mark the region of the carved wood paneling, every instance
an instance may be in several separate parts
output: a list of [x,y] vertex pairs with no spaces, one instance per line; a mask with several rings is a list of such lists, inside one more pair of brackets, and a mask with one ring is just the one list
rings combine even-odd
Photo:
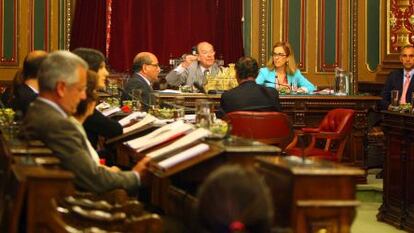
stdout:
[[[0,3],[0,25],[1,29],[0,30],[0,65],[11,66],[17,66],[19,61],[18,56],[18,34],[19,32],[17,27],[19,23],[18,18],[18,1],[2,0]],[[5,54],[6,50],[10,50],[12,54]],[[5,6],[9,6],[9,5],[13,6],[11,10]],[[12,28],[7,27],[4,25],[9,25],[10,24]],[[5,38],[12,38],[10,40]]]

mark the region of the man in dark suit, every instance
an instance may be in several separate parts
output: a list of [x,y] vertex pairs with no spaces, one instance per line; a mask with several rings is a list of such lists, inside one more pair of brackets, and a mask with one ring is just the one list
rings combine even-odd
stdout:
[[158,80],[158,76],[160,72],[160,69],[157,57],[153,54],[149,52],[141,52],[136,55],[133,61],[133,74],[126,84],[122,99],[125,100],[129,100],[136,97],[138,92],[141,96],[141,100],[143,104],[143,110],[148,110],[149,105],[153,105],[152,100],[150,95],[153,91],[152,84]]
[[37,50],[29,53],[26,57],[23,64],[23,68],[21,73],[22,83],[15,83],[15,86],[13,86],[13,96],[11,102],[11,107],[17,112],[21,112],[24,116],[31,102],[35,100],[38,95],[38,90],[39,90],[38,86],[37,73],[41,63],[45,58],[47,56],[47,52],[41,50]]
[[[394,71],[390,73],[384,87],[382,94],[382,100],[380,104],[381,109],[387,109],[391,101],[391,90],[399,90],[399,103],[411,103],[412,93],[414,90],[414,82],[412,81],[414,72],[413,67],[414,69],[414,48],[412,45],[408,45],[401,48],[400,60],[403,66],[403,68]],[[405,96],[404,94],[404,85],[406,87]],[[400,98],[406,96],[404,98]]]
[[76,112],[77,106],[81,100],[86,98],[85,90],[86,88],[86,73],[88,66],[81,58],[74,54],[67,51],[57,51],[49,54],[45,60],[43,61],[38,74],[40,91],[39,96],[30,106],[24,119],[22,133],[27,137],[40,140],[53,151],[54,155],[59,158],[62,167],[74,173],[75,177],[75,185],[80,188],[89,191],[100,193],[115,189],[121,188],[131,191],[136,191],[142,181],[143,175],[145,175],[148,158],[142,160],[130,171],[112,172],[103,167],[99,166],[92,158],[84,138],[76,127],[67,117]]
[[282,110],[279,103],[279,98],[277,90],[256,84],[255,79],[258,74],[258,65],[256,60],[251,57],[241,57],[235,65],[237,79],[239,86],[228,91],[222,94],[220,104],[220,108],[216,115],[222,118],[224,114],[235,111],[274,111],[278,112]]

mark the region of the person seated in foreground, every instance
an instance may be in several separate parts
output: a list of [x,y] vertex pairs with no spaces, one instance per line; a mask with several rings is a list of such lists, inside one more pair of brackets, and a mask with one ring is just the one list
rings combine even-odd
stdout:
[[269,189],[260,176],[253,170],[248,170],[238,165],[227,165],[219,168],[210,174],[200,188],[197,196],[198,202],[196,211],[197,223],[201,229],[196,232],[226,233],[237,232],[266,233],[271,232],[274,211],[271,196]]
[[[95,109],[92,114],[84,121],[83,126],[84,127],[90,142],[95,149],[98,149],[99,136],[108,139],[122,134],[123,132],[122,126],[116,121],[105,116],[99,111]],[[97,89],[101,90],[105,88],[105,82],[106,78],[109,74],[106,68],[105,58],[103,54],[99,51],[94,49],[86,48],[78,48],[72,51],[72,52],[80,57],[88,63],[89,69],[97,73],[98,77],[97,84]]]
[[177,87],[182,86],[180,85],[194,86],[199,89],[206,84],[206,78],[207,74],[216,75],[219,73],[220,69],[218,65],[215,61],[215,51],[213,46],[209,43],[204,41],[196,45],[197,55],[186,55],[183,62],[178,66],[174,69],[169,72],[166,77],[167,83],[172,86]]
[[21,84],[15,81],[13,87],[13,95],[11,101],[11,106],[15,112],[21,112],[22,116],[24,116],[31,102],[35,100],[38,95],[39,90],[37,77],[37,73],[41,63],[45,58],[47,56],[47,52],[40,50],[36,50],[29,53],[26,57],[23,63],[23,68],[21,74]]
[[241,57],[235,65],[236,72],[236,76],[239,86],[236,87],[222,94],[220,102],[220,107],[217,113],[217,117],[221,118],[226,114],[235,111],[273,111],[277,112],[281,111],[278,92],[275,89],[259,85],[255,81],[258,71],[258,63],[253,57]]
[[24,138],[41,140],[53,153],[60,161],[61,167],[74,173],[75,176],[74,183],[78,188],[88,191],[100,193],[120,188],[132,192],[137,191],[140,185],[145,182],[145,176],[147,172],[147,165],[150,158],[144,158],[137,163],[131,171],[112,172],[99,165],[93,160],[85,139],[73,123],[69,120],[69,116],[74,114],[80,101],[86,98],[85,92],[86,88],[86,75],[88,68],[87,63],[75,54],[67,51],[56,51],[49,54],[42,63],[38,73],[39,85],[39,97],[31,104],[23,121],[21,133]]
[[317,89],[314,85],[305,78],[297,68],[294,56],[293,51],[289,43],[285,42],[277,42],[272,49],[272,56],[269,60],[266,67],[261,68],[258,75],[256,79],[256,83],[262,85],[273,88],[276,88],[281,93],[288,93],[292,90],[298,93],[312,93]]
[[96,104],[98,97],[96,93],[98,86],[98,81],[99,81],[97,73],[91,70],[88,70],[87,73],[86,99],[80,101],[80,103],[78,104],[76,112],[69,118],[74,124],[78,130],[82,135],[85,142],[92,158],[96,163],[97,165],[102,166],[110,171],[119,172],[120,170],[119,168],[114,166],[110,167],[104,166],[106,165],[101,165],[99,155],[89,141],[83,125],[82,125],[88,117],[92,115],[95,109]]
[[[133,61],[133,73],[132,77],[130,77],[125,85],[125,90],[123,94],[122,100],[130,100],[133,98],[141,98],[141,102],[143,105],[142,109],[146,112],[149,108],[149,106],[154,104],[153,101],[155,101],[151,98],[151,94],[153,91],[152,84],[158,81],[158,76],[160,72],[160,68],[157,57],[153,53],[147,52],[139,52],[135,57]],[[133,94],[137,92],[139,94]]]

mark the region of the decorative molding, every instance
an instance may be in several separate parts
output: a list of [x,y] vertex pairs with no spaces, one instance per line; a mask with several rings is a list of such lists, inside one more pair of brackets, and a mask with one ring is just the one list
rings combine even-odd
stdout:
[[[45,30],[44,32],[43,41],[43,46],[42,50],[49,51],[51,46],[50,45],[50,21],[51,13],[50,0],[44,0],[45,4],[44,15],[45,22],[43,26]],[[30,25],[30,34],[29,47],[29,51],[32,51],[36,49],[34,44],[35,38],[35,31],[36,33],[35,26],[35,19],[36,15],[35,8],[35,4],[36,0],[30,0],[30,4],[31,8],[29,15],[30,15],[30,21],[29,19]]]
[[1,26],[0,33],[0,65],[11,66],[17,66],[19,65],[18,58],[18,48],[17,44],[19,43],[18,27],[19,23],[18,10],[19,6],[18,3],[19,1],[14,0],[13,3],[13,36],[12,55],[10,58],[6,58],[4,54],[4,33],[5,35],[4,28],[4,0],[2,0],[0,6],[0,28]]
[[[300,56],[297,55],[299,54],[295,54],[298,68],[302,71],[306,71],[306,48],[305,50],[306,44],[306,26],[307,22],[306,7],[306,0],[300,0],[301,8],[300,17],[299,15],[300,23]],[[283,30],[283,40],[285,41],[289,41],[289,1],[283,1],[283,13],[284,17]]]
[[351,18],[352,21],[351,26],[351,50],[352,52],[350,58],[351,56],[351,62],[350,71],[353,75],[354,81],[352,84],[353,93],[358,93],[358,1],[356,1],[350,0],[352,16],[351,14]]
[[63,48],[59,48],[62,49],[69,50],[70,48],[71,33],[72,15],[72,10],[73,6],[72,4],[72,0],[60,0],[59,3],[63,7],[59,7],[64,10],[58,12],[63,15],[60,18],[59,27],[62,29],[63,33],[61,36],[63,37]]
[[318,48],[319,53],[318,66],[317,68],[318,72],[333,72],[336,67],[340,67],[342,65],[341,58],[341,52],[340,48],[342,41],[340,32],[342,31],[342,0],[336,0],[337,6],[335,10],[336,14],[336,19],[335,24],[336,22],[335,39],[335,48],[336,50],[335,55],[335,59],[333,64],[328,64],[325,60],[325,27],[326,15],[325,2],[328,0],[319,0],[321,4],[319,10],[320,14],[318,18],[320,19],[318,24],[319,32],[319,41],[318,45],[319,49]]
[[267,29],[268,24],[267,19],[267,10],[268,12],[267,5],[267,0],[260,0],[259,11],[259,62],[260,66],[265,66],[267,58],[266,59],[267,43],[267,38],[268,34]]

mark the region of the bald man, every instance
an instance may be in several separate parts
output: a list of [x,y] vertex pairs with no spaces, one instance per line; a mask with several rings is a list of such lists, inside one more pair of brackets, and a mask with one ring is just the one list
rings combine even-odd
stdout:
[[[176,86],[177,87],[183,85],[193,86],[193,85],[197,87],[206,84],[206,75],[209,74],[213,75],[217,75],[220,69],[219,68],[215,61],[215,51],[213,46],[209,43],[204,41],[197,44],[197,56],[191,55],[186,56],[183,62],[173,70],[166,76],[167,83],[172,86]],[[193,84],[196,83],[196,85]]]
[[123,100],[131,99],[133,95],[133,90],[141,90],[141,94],[143,106],[144,111],[148,110],[150,103],[150,94],[153,90],[151,85],[158,80],[158,74],[160,73],[160,69],[157,57],[153,54],[149,52],[141,52],[136,55],[133,61],[133,75],[128,81],[125,86],[125,93],[123,93]]
[[46,57],[48,53],[44,51],[40,50],[36,50],[31,52],[26,56],[23,64],[23,68],[21,74],[22,79],[22,83],[18,84],[16,83],[13,89],[13,95],[11,103],[12,108],[17,112],[20,111],[24,116],[30,104],[30,103],[34,101],[38,95],[39,91],[39,87],[37,75],[39,69],[42,62]]

